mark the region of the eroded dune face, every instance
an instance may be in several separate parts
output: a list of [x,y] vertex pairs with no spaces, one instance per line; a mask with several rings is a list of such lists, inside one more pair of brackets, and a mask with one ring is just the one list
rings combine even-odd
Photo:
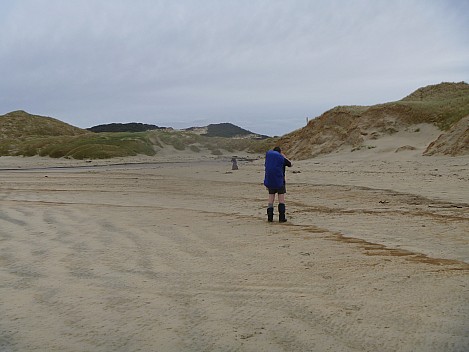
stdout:
[[424,155],[450,155],[452,156],[465,155],[469,154],[469,116],[466,116],[457,123],[448,131],[441,134],[438,139],[431,143],[428,147],[424,153]]

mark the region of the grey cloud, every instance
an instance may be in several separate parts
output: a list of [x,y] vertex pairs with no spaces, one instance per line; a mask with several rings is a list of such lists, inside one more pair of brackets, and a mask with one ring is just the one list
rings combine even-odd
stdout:
[[134,120],[158,124],[162,121],[189,126],[198,120],[215,122],[228,121],[250,127],[260,133],[282,134],[302,126],[306,116],[312,117],[337,104],[372,104],[400,98],[422,85],[454,80],[469,80],[468,11],[463,1],[280,1],[214,1],[91,1],[69,2],[54,0],[24,0],[0,5],[4,19],[0,36],[0,107],[5,112],[16,109],[24,109],[61,118],[70,117],[68,122],[84,128],[97,123]]

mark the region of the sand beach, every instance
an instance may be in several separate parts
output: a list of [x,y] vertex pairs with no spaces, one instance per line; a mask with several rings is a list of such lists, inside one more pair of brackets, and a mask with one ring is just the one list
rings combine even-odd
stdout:
[[0,351],[369,351],[469,351],[469,157],[424,157],[415,152],[379,154],[373,150],[367,152],[331,155],[293,163],[287,174],[287,224],[266,222],[266,191],[263,186],[263,157],[239,157],[239,170],[231,170],[230,157],[197,157],[180,154],[97,161],[40,158],[0,157]]

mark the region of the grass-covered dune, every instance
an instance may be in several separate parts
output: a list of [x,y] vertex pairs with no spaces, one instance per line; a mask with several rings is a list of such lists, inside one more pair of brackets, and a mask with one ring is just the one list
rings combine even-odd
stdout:
[[31,136],[72,136],[83,135],[90,132],[68,124],[54,118],[29,114],[30,113],[20,110],[8,113],[4,115],[0,116],[0,141],[7,139],[21,139],[28,138]]
[[[307,159],[323,154],[333,153],[347,146],[351,148],[359,148],[369,138],[377,139],[397,132],[418,124],[425,123],[434,125],[443,132],[449,131],[452,127],[457,125],[462,119],[469,115],[469,84],[462,82],[457,83],[442,83],[421,88],[404,98],[398,101],[370,106],[339,106],[327,111],[315,119],[310,121],[304,128],[294,131],[280,138],[279,143],[290,151],[292,157],[299,159]],[[457,155],[460,151],[454,151],[453,155]],[[461,150],[462,154],[466,150]]]
[[55,158],[96,159],[142,155],[154,156],[164,148],[173,148],[179,151],[186,150],[195,153],[208,152],[214,155],[221,155],[224,151],[230,153],[242,151],[257,153],[263,153],[275,144],[275,138],[260,140],[241,138],[237,139],[205,136],[186,131],[164,130],[156,130],[141,132],[120,132],[94,133],[74,127],[55,119],[34,115],[21,111],[0,116],[0,156],[10,155],[19,156],[47,156]]

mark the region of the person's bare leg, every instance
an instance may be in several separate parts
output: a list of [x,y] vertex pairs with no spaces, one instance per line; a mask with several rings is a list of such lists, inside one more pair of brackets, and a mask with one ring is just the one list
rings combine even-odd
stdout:
[[280,194],[279,193],[278,198],[279,203],[285,203],[285,194]]
[[[272,207],[275,200],[275,194],[269,194],[268,201],[269,205],[272,204]],[[280,199],[280,194],[279,197]]]

